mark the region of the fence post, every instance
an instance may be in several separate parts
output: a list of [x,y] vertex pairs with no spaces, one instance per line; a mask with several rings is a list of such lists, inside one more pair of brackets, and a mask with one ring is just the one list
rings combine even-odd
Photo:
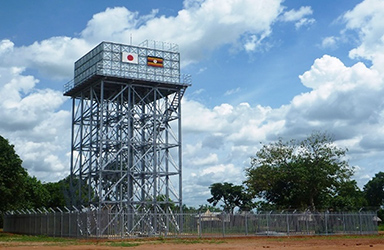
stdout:
[[60,237],[63,237],[63,212],[59,207],[55,208],[60,212]]
[[289,214],[287,210],[286,214],[286,218],[287,228],[287,234],[289,237],[290,231],[289,218]]
[[27,211],[28,216],[27,218],[28,224],[27,229],[28,227],[27,231],[30,233],[32,232],[31,225],[32,216],[30,211],[27,209],[24,210]]
[[362,223],[361,212],[363,209],[362,207],[359,211],[359,228],[360,236],[362,233]]
[[325,232],[326,230],[325,234],[328,235],[328,216],[329,212],[327,209],[324,213],[325,221]]
[[75,228],[76,232],[76,236],[78,239],[79,235],[79,231],[82,229],[79,229],[79,225],[80,227],[79,222],[80,224],[79,219],[79,210],[74,206],[72,206],[76,215],[76,224]]
[[199,210],[199,215],[197,225],[198,234],[201,239],[202,234],[201,229],[202,229],[201,226],[201,213]]
[[49,212],[44,206],[43,209],[45,211],[46,221],[46,235],[49,236]]
[[101,226],[101,218],[100,207],[99,205],[96,209],[96,214],[97,212],[96,216],[97,220],[96,221],[96,238],[100,238],[101,236],[100,228]]
[[31,233],[34,232],[38,231],[37,230],[36,225],[37,225],[36,220],[36,211],[33,209],[30,210],[33,212],[32,220],[30,220],[34,222],[34,229],[33,231],[31,226]]
[[[84,225],[85,223],[84,228],[83,226],[85,232],[82,234],[85,235],[85,238],[88,238],[88,212],[89,208],[84,207],[86,206],[81,205],[81,209],[83,212],[84,214],[85,212],[85,220],[83,217],[82,220]],[[83,216],[84,218],[84,215]]]
[[71,235],[71,212],[67,207],[63,207],[67,210],[68,214],[68,237],[72,236]]
[[225,237],[225,221],[224,223],[225,219],[225,212],[222,212],[222,236]]
[[245,211],[245,235],[248,235],[248,221],[247,217],[249,212],[247,211]]
[[123,206],[121,206],[120,221],[120,237],[123,238],[124,238],[124,222],[125,224],[124,219],[125,211],[126,211]]
[[40,227],[40,233],[39,233],[41,236],[42,232],[42,218],[41,213],[42,213],[40,209],[39,211],[38,207],[36,210],[39,212],[39,216],[37,217],[39,217]]
[[266,217],[267,227],[267,234],[268,236],[270,232],[269,223],[269,218],[271,214],[273,211],[268,212],[270,213],[266,213]]
[[56,235],[56,214],[55,210],[54,210],[51,208],[48,209],[52,212],[53,212],[53,237],[57,236]]

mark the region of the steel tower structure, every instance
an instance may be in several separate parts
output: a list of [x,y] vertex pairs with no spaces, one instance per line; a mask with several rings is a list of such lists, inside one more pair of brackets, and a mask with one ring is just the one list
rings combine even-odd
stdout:
[[[129,235],[138,231],[146,231],[153,234],[170,227],[180,228],[180,224],[172,214],[171,208],[176,206],[182,209],[182,160],[181,137],[181,99],[190,82],[190,76],[180,76],[180,56],[176,45],[162,42],[146,41],[138,46],[127,45],[107,42],[102,42],[75,63],[74,79],[64,86],[64,95],[72,97],[71,185],[71,198],[72,206],[78,209],[87,209],[95,211],[93,219],[86,228],[89,234],[104,235],[106,228],[110,228],[110,224],[114,223],[119,234]],[[103,211],[108,211],[109,220],[106,225]]]

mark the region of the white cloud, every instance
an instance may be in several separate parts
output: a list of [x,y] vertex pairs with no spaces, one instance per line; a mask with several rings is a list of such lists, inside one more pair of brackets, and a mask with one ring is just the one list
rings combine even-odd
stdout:
[[14,43],[12,42],[8,39],[3,39],[5,40],[0,41],[0,55],[7,53],[12,51],[14,46]]
[[269,30],[268,30],[263,33],[259,35],[251,35],[246,38],[244,43],[244,47],[245,51],[250,52],[260,51],[267,50],[269,49],[270,45],[266,43],[264,46],[262,46],[265,38],[269,36],[271,31]]
[[11,65],[21,67],[36,68],[42,75],[56,79],[70,79],[73,74],[73,63],[81,56],[87,52],[94,46],[102,41],[111,41],[129,44],[132,36],[134,46],[145,40],[171,41],[179,45],[183,56],[183,65],[200,60],[210,51],[225,44],[230,44],[244,39],[246,51],[253,51],[262,45],[261,41],[270,34],[271,25],[283,9],[280,5],[281,0],[261,0],[256,3],[251,0],[232,1],[228,0],[208,0],[194,3],[190,1],[185,4],[188,8],[179,11],[177,16],[173,17],[157,16],[157,11],[153,10],[149,15],[141,15],[137,12],[133,12],[123,7],[108,8],[103,12],[95,14],[81,33],[79,38],[74,38],[59,36],[36,42],[28,46],[15,47],[11,40],[5,39],[0,42],[0,66]]
[[83,39],[94,42],[104,40],[110,40],[127,43],[132,35],[135,44],[146,40],[171,41],[179,45],[183,56],[183,64],[187,64],[198,60],[204,57],[206,53],[222,45],[234,43],[244,36],[252,39],[244,39],[247,41],[253,41],[254,46],[260,46],[260,42],[256,43],[252,37],[259,37],[256,41],[260,41],[270,33],[271,26],[282,10],[281,0],[262,0],[258,1],[248,0],[241,0],[237,1],[227,0],[207,0],[205,1],[188,1],[184,2],[185,9],[180,10],[177,16],[172,17],[156,16],[156,12],[152,13],[148,16],[140,17],[137,12],[132,12],[123,7],[119,8],[109,8],[104,12],[96,14],[88,23],[87,27],[81,33]]
[[0,67],[7,67],[12,66],[16,67],[37,69],[44,76],[54,79],[70,79],[73,75],[73,64],[81,55],[88,51],[91,47],[88,43],[81,39],[65,37],[53,37],[39,42],[35,42],[31,45],[27,46],[15,47],[11,41],[7,40],[2,40],[3,48],[0,47],[0,53],[2,56],[0,59]]
[[28,169],[29,173],[37,176],[43,180],[48,180],[55,181],[59,178],[63,178],[68,171],[67,165],[62,165],[68,161],[66,154],[69,149],[70,137],[69,129],[68,125],[70,121],[68,111],[59,110],[66,99],[60,91],[55,91],[51,89],[40,89],[36,86],[40,81],[31,75],[23,75],[25,68],[12,67],[8,68],[0,67],[0,134],[10,140],[10,143],[15,145],[16,152],[18,153],[23,161],[23,166]]
[[[81,32],[81,37],[85,40],[94,44],[96,44],[104,40],[113,41],[124,42],[125,44],[129,44],[132,37],[134,43],[136,44],[146,39],[138,38],[142,40],[137,41],[136,31],[142,26],[149,22],[151,22],[156,19],[157,10],[153,10],[149,15],[141,15],[137,12],[133,12],[124,7],[115,7],[113,8],[108,8],[104,11],[93,15],[92,19],[87,23],[87,27]],[[161,27],[163,33],[165,26]],[[154,33],[158,34],[159,30]],[[168,18],[172,20],[174,18]]]
[[220,177],[218,178],[213,178],[216,179],[220,179],[224,180],[228,178],[228,175],[235,174],[239,174],[239,169],[235,168],[232,164],[227,165],[223,165],[221,164],[219,165],[210,167],[205,169],[201,171],[201,176],[210,175],[220,175]]
[[[183,130],[189,133],[216,131],[218,129],[223,128],[225,121],[220,120],[220,118],[216,112],[212,111],[207,108],[202,104],[192,100],[188,100],[184,99],[182,104],[184,104],[183,109],[184,114],[191,114],[183,116]],[[199,116],[193,115],[195,114],[199,114]]]
[[338,38],[333,36],[328,36],[330,37],[326,37],[322,40],[321,47],[324,48],[329,48],[333,49],[337,47],[337,41],[339,40]]
[[206,71],[207,69],[207,67],[203,67],[202,69],[201,67],[197,73],[198,74],[200,74]]
[[298,10],[290,10],[283,13],[285,14],[282,14],[281,19],[283,21],[289,22],[298,21],[305,17],[306,16],[314,14],[310,6],[303,6]]
[[309,18],[303,18],[301,19],[297,22],[295,24],[296,29],[299,29],[304,26],[309,26],[313,24],[314,22],[315,24],[315,19],[311,18],[307,19]]
[[313,14],[313,9],[309,6],[301,6],[299,10],[295,10],[293,9],[285,12],[281,15],[280,20],[286,22],[295,22],[295,26],[297,30],[303,26],[308,26],[312,25],[315,21],[315,19],[305,17]]
[[377,68],[383,75],[384,73],[381,69],[384,67],[384,22],[382,21],[384,18],[384,2],[380,0],[365,0],[359,4],[352,10],[347,12],[343,17],[343,18],[346,23],[346,30],[352,30],[357,32],[360,40],[360,45],[350,51],[349,56],[355,59],[361,58],[369,60],[373,62],[373,68]]
[[[337,57],[325,55],[315,60],[311,68],[300,76],[301,83],[312,90],[293,97],[292,102],[277,109],[259,106],[253,107],[248,104],[228,107],[220,106],[209,109],[192,102],[185,102],[185,107],[191,104],[199,106],[217,126],[212,125],[209,130],[200,130],[200,146],[205,141],[210,145],[209,149],[218,156],[218,162],[225,162],[234,166],[240,171],[237,177],[231,178],[230,182],[239,182],[243,177],[241,172],[249,165],[249,158],[258,150],[258,141],[267,142],[280,136],[286,139],[306,137],[315,130],[327,131],[335,135],[337,145],[349,148],[348,157],[352,166],[356,167],[355,177],[359,184],[365,184],[372,174],[381,171],[382,165],[381,154],[384,147],[384,103],[382,99],[384,92],[384,72],[383,55],[384,29],[379,28],[382,24],[378,17],[384,15],[384,11],[378,1],[365,1],[346,14],[347,28],[358,32],[361,42],[351,53],[372,61],[372,66],[368,67],[363,62],[358,62],[348,67]],[[202,183],[208,182],[210,178],[219,181],[226,180],[220,174],[224,166],[216,165],[203,172],[195,172],[195,177],[202,179]],[[323,40],[323,46],[334,46],[339,38],[329,37]],[[202,124],[205,118],[195,117],[195,122]],[[206,189],[200,186],[201,195],[207,195]],[[215,139],[223,144],[220,148],[213,143]],[[202,153],[203,149],[195,152],[195,157]],[[216,112],[222,108],[231,112]],[[188,117],[189,113],[185,112],[184,117]],[[201,178],[208,175],[209,178]],[[216,134],[221,136],[211,136]]]
[[236,93],[240,92],[241,89],[239,87],[235,89],[227,90],[224,94],[224,96],[227,96],[232,95]]
[[292,117],[300,117],[306,121],[301,120],[305,125],[310,121],[318,121],[318,127],[333,128],[336,124],[339,129],[343,126],[346,131],[351,131],[354,129],[347,127],[352,125],[356,126],[367,123],[374,118],[381,104],[379,96],[383,93],[383,81],[376,70],[367,68],[363,63],[357,63],[351,67],[345,66],[339,59],[325,55],[321,58],[316,60],[311,69],[299,77],[304,85],[313,89],[312,91],[295,97],[292,101],[288,115],[291,123],[295,119]]
[[218,160],[218,158],[217,154],[211,153],[209,155],[203,158],[192,159],[191,161],[191,165],[204,166],[208,165],[217,164]]

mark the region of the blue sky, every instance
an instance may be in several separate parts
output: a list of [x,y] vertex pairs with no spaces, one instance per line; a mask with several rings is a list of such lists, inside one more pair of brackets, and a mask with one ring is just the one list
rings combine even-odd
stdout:
[[187,91],[183,100],[183,158],[184,202],[191,206],[205,204],[209,194],[208,186],[214,182],[228,181],[239,185],[244,179],[244,169],[249,166],[250,158],[260,147],[260,142],[268,143],[280,137],[287,140],[304,138],[315,130],[327,131],[335,136],[337,146],[348,148],[348,161],[355,169],[355,178],[361,187],[383,167],[384,129],[384,51],[384,2],[380,0],[324,0],[320,1],[290,0],[230,0],[140,1],[136,0],[82,1],[38,1],[3,1],[0,11],[0,135],[7,138],[15,147],[29,173],[46,182],[59,180],[69,174],[70,124],[70,100],[62,95],[63,85],[73,78],[73,62],[102,41],[129,43],[131,35],[135,45],[147,39],[179,44],[182,63],[182,73],[192,74],[193,84]]

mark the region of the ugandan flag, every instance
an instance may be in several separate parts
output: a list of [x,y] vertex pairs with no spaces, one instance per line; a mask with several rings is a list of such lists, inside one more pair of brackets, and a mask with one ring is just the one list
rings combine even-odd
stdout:
[[148,66],[159,67],[163,67],[163,58],[157,57],[148,56],[147,59],[147,64]]

